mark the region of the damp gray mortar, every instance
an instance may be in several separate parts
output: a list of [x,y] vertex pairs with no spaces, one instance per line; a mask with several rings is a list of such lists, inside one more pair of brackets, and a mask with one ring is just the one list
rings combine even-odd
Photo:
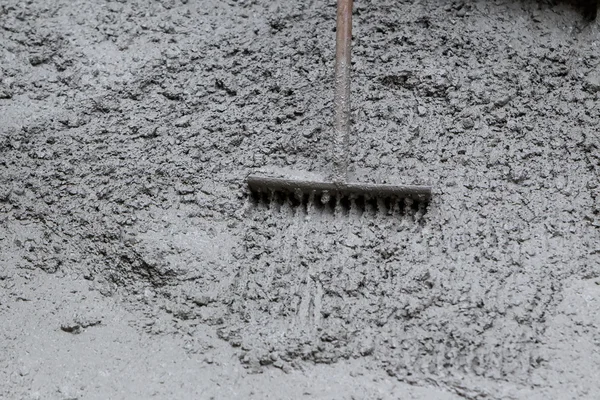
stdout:
[[[132,4],[83,2],[79,10],[62,1],[27,4],[10,0],[2,6],[0,48],[6,57],[0,78],[0,244],[6,265],[82,277],[105,296],[117,295],[149,314],[164,312],[178,320],[193,320],[213,330],[236,350],[240,363],[250,369],[300,370],[311,364],[357,359],[406,383],[441,386],[467,398],[502,398],[507,386],[516,399],[523,388],[547,389],[550,398],[573,388],[582,398],[598,389],[597,380],[589,379],[598,359],[590,358],[590,368],[568,374],[561,384],[553,380],[558,361],[577,353],[576,345],[551,334],[561,318],[577,323],[579,310],[564,311],[577,297],[570,288],[598,281],[600,262],[598,98],[597,21],[585,25],[577,11],[563,3],[550,7],[535,3],[481,4],[473,2],[356,2],[354,20],[350,178],[364,183],[435,184],[429,211],[416,223],[411,215],[390,219],[374,214],[338,218],[326,212],[249,207],[244,177],[260,168],[272,167],[327,174],[332,156],[334,11],[331,3],[163,1],[136,7]],[[574,332],[581,341],[594,341],[586,329]]]

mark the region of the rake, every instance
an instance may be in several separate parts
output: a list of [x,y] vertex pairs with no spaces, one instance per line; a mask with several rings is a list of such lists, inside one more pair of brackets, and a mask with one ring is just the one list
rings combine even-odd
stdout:
[[272,177],[261,175],[251,175],[247,177],[247,184],[254,199],[258,201],[277,201],[281,203],[289,200],[294,207],[307,204],[328,205],[334,208],[338,206],[348,209],[355,207],[364,211],[367,203],[378,209],[391,210],[398,207],[410,207],[416,209],[421,205],[427,206],[432,194],[432,187],[425,185],[403,185],[348,182],[348,168],[350,125],[350,82],[352,23],[352,0],[337,0],[337,15],[334,114],[335,114],[333,143],[334,153],[332,163],[333,172],[329,181],[323,181],[307,179]]

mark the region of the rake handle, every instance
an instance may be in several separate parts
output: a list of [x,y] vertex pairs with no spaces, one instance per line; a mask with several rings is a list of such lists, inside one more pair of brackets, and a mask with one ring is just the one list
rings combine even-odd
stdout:
[[353,0],[337,0],[336,52],[335,73],[335,77],[334,114],[335,112],[333,147],[333,179],[334,183],[342,184],[347,182],[347,175],[349,152],[350,116],[350,78],[351,56],[352,26],[352,10]]

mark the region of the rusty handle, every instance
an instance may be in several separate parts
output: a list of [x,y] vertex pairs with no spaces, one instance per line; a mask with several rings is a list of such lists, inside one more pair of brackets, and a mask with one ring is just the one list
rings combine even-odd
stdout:
[[350,115],[350,78],[351,56],[352,26],[352,10],[353,0],[337,0],[337,7],[336,51],[335,74],[335,86],[334,105],[335,120],[334,124],[333,157],[333,181],[336,183],[346,183],[349,153]]

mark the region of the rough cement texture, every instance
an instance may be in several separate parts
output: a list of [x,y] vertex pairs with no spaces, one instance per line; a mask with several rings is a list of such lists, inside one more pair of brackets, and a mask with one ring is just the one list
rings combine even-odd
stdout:
[[506,1],[359,1],[355,3],[350,178],[365,182],[432,183],[436,191],[426,214],[391,218],[370,212],[349,217],[328,212],[256,207],[249,202],[243,178],[255,170],[325,176],[330,172],[335,6],[333,1],[27,1],[6,0],[0,8],[0,398],[237,398],[347,398],[594,399],[600,388],[600,133],[600,34],[598,22],[586,22],[579,9],[566,2]]

